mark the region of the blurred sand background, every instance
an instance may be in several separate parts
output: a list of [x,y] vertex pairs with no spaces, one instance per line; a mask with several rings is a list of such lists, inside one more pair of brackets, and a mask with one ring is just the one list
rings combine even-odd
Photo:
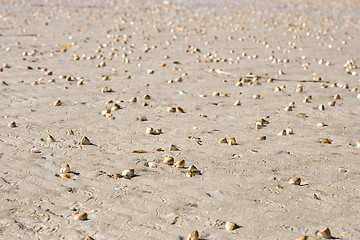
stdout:
[[[360,165],[360,154],[356,144],[360,137],[360,126],[359,71],[360,43],[359,22],[360,6],[358,1],[262,1],[128,1],[0,1],[0,127],[0,239],[83,239],[87,236],[97,239],[185,239],[192,230],[198,230],[201,239],[295,239],[305,235],[315,240],[315,232],[328,226],[333,236],[340,239],[360,239]],[[185,167],[195,165],[202,173],[190,178],[185,176],[186,168],[178,169],[161,162],[165,156],[173,156],[175,160],[185,160]],[[114,178],[115,174],[130,168],[136,170],[134,179]],[[69,179],[59,178],[60,168],[68,162],[72,171]],[[110,99],[122,108],[111,112],[112,118],[105,118],[100,112],[111,108]],[[239,227],[233,231],[226,231],[223,224],[228,221],[235,222]],[[74,220],[74,214],[86,211],[89,220],[83,221]],[[223,137],[236,139],[237,145],[217,143]],[[254,124],[267,116],[269,123],[257,130]],[[291,127],[294,134],[278,137],[279,131]],[[148,127],[163,130],[159,135],[145,134]],[[294,177],[302,178],[301,185],[289,185],[288,180]],[[83,146],[78,143],[86,135],[94,145]],[[167,112],[167,107],[182,107],[185,113]],[[295,93],[299,80],[303,80],[303,92]],[[296,102],[292,111],[283,111],[292,102]],[[56,142],[46,143],[47,135],[52,135]],[[168,151],[171,144],[177,146],[181,151]],[[304,97],[312,95],[310,103],[303,103]],[[148,162],[156,162],[157,168],[149,168]],[[113,92],[102,93],[104,87],[112,88]],[[56,100],[61,100],[62,106],[52,106]],[[202,139],[200,145],[188,136]],[[330,139],[331,144],[322,144],[324,138]],[[143,150],[149,153],[137,154],[133,150]],[[327,105],[329,101],[336,101],[335,107]],[[34,147],[42,153],[29,153]],[[13,120],[18,127],[7,127]],[[322,104],[326,106],[323,112],[317,108]],[[258,141],[258,136],[266,136],[266,140]],[[147,121],[136,120],[140,116],[146,117]],[[311,82],[320,76],[323,81]],[[245,77],[251,73],[259,78]],[[343,168],[348,172],[340,173],[338,168]],[[138,102],[128,102],[135,96]],[[242,106],[233,105],[239,99]],[[254,94],[260,95],[260,99],[253,99]],[[275,78],[272,83],[267,82],[268,78]],[[152,98],[142,99],[146,93]],[[75,135],[66,135],[72,129]],[[213,96],[214,91],[223,96]],[[337,93],[341,99],[333,99]],[[325,126],[317,127],[323,121]]]

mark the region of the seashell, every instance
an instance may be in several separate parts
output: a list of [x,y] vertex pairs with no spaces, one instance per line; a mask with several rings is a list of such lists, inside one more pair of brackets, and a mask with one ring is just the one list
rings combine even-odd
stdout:
[[260,136],[256,138],[259,140],[266,140],[266,136]]
[[331,140],[326,138],[325,138],[323,139],[322,139],[321,143],[326,144],[331,144]]
[[317,127],[324,127],[325,125],[325,123],[323,122],[319,122],[318,124],[317,122]]
[[172,107],[168,107],[167,110],[167,112],[176,112],[176,108]]
[[319,105],[318,109],[321,111],[325,110],[325,106],[322,104],[320,105]]
[[335,100],[340,99],[340,95],[336,94],[334,97]]
[[140,116],[136,118],[138,119],[136,120],[141,121],[147,121],[148,120],[146,116]]
[[227,97],[230,96],[226,93],[220,93],[219,96],[222,97]]
[[148,106],[148,103],[144,102],[141,106],[145,107]]
[[75,214],[74,219],[75,220],[77,220],[84,221],[89,219],[86,217],[88,217],[87,213],[83,212],[84,213]]
[[48,135],[46,139],[47,144],[48,143],[55,142],[57,141],[50,135]]
[[143,99],[146,100],[147,100],[151,99],[150,95],[146,94],[147,95],[144,95]]
[[111,112],[111,110],[110,109],[106,109],[104,110],[100,113],[104,116],[106,116],[106,114],[110,114]]
[[130,99],[129,100],[130,103],[134,103],[137,102],[137,97],[134,97]]
[[[268,121],[263,118],[264,119],[262,119],[259,121],[263,124],[269,124],[269,121]],[[269,116],[264,117],[267,118],[269,118]]]
[[240,100],[236,100],[233,105],[236,106],[241,106],[241,104]]
[[222,138],[217,141],[220,143],[227,143],[227,139],[226,138]]
[[37,149],[34,148],[30,150],[31,155],[32,154],[36,154],[41,153],[41,151]]
[[115,103],[115,104],[112,105],[111,110],[113,111],[115,111],[122,108],[121,107],[120,105]]
[[62,178],[70,178],[70,175],[68,173],[64,172],[63,172],[59,174],[59,177]]
[[74,135],[74,134],[73,130],[69,130],[67,133],[67,135]]
[[302,236],[296,239],[297,240],[307,240],[308,238],[309,237],[305,235],[303,236]]
[[336,102],[337,101],[329,101],[328,104],[330,106],[335,106]]
[[357,147],[360,148],[360,140],[357,140],[356,144],[357,142]]
[[308,97],[305,97],[303,101],[305,103],[309,103],[310,102]]
[[275,80],[272,78],[271,78],[267,79],[268,84],[269,83],[271,83]]
[[292,111],[293,108],[289,106],[287,107],[285,107],[284,110],[287,111]]
[[260,99],[261,96],[259,94],[255,94],[251,97],[254,99]]
[[219,96],[221,94],[218,92],[213,92],[212,95],[215,96]]
[[291,178],[288,180],[289,184],[296,185],[300,185],[301,184],[301,180],[302,179],[298,178],[294,177],[296,178]]
[[236,145],[236,140],[233,136],[232,139],[231,137],[228,143],[230,144],[228,145]]
[[188,169],[189,171],[194,172],[198,172],[198,170],[194,165],[190,165]]
[[59,100],[56,101],[52,104],[55,106],[61,106],[62,104],[63,103]]
[[152,168],[156,168],[157,166],[157,164],[153,162],[148,162],[148,165],[147,163],[148,167]]
[[8,127],[13,128],[17,127],[16,123],[13,121],[9,123],[8,126]]
[[190,178],[195,176],[196,174],[196,172],[194,171],[187,170],[186,173],[186,177],[190,177]]
[[283,90],[281,88],[277,86],[275,89],[276,92],[279,92]]
[[95,239],[89,236],[88,236],[83,240],[95,240]]
[[291,129],[293,128],[288,127],[286,130],[286,134],[294,134],[293,130]]
[[235,86],[240,87],[244,84],[241,82],[237,82],[236,81]]
[[170,156],[168,156],[164,158],[163,161],[164,163],[168,165],[172,165],[174,162],[174,158]]
[[69,164],[65,164],[62,168],[61,166],[60,173],[70,173],[70,168]]
[[184,113],[184,110],[180,107],[176,107],[176,112],[183,113]]
[[91,145],[91,143],[89,139],[85,136],[81,139],[80,145]]
[[304,87],[301,86],[297,87],[295,91],[296,93],[300,93],[303,92],[303,88]]
[[277,185],[276,188],[278,189],[282,189],[284,188],[280,185]]
[[77,86],[80,86],[84,84],[84,80],[82,79],[81,79],[77,82]]
[[347,171],[347,169],[343,168],[339,168],[338,171],[340,173],[346,173]]
[[122,170],[121,176],[125,177],[125,178],[129,179],[135,176],[134,171],[134,169],[128,169],[123,171]]
[[319,238],[332,239],[331,233],[329,228],[326,227],[322,229],[316,233],[316,236],[321,237]]
[[147,128],[146,129],[146,134],[149,134],[150,135],[154,133],[154,132],[153,128],[149,127]]
[[187,237],[186,240],[199,240],[199,234],[197,230],[192,231]]
[[147,72],[147,74],[154,74],[155,71],[151,69],[148,69]]
[[260,130],[263,125],[264,124],[260,121],[257,121],[256,123],[256,127],[254,127],[258,130]]
[[353,88],[352,87],[351,92],[357,92],[358,90],[358,88]]
[[108,87],[103,87],[101,90],[102,93],[109,93],[114,91],[110,88]]
[[286,131],[284,130],[283,130],[276,135],[281,136],[286,135]]
[[254,149],[250,149],[249,151],[255,154],[255,153],[259,152],[258,151]]
[[227,223],[226,221],[225,229],[228,231],[232,231],[236,229],[237,228],[238,228],[237,224],[233,222],[228,221]]
[[185,160],[180,160],[178,161],[174,164],[175,169],[176,168],[183,168],[185,165]]
[[290,102],[288,106],[294,108],[295,106],[295,102]]
[[179,151],[179,150],[175,145],[171,144],[169,148],[169,151]]

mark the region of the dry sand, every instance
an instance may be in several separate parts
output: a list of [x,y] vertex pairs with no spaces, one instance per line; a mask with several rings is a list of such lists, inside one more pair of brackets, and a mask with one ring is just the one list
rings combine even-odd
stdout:
[[[334,237],[341,239],[360,239],[360,166],[360,154],[355,142],[360,139],[360,117],[359,80],[360,35],[359,22],[360,7],[358,1],[256,1],[204,1],[194,4],[184,2],[106,1],[0,1],[0,50],[1,54],[0,91],[0,239],[84,239],[87,235],[97,239],[185,239],[192,230],[198,230],[201,239],[295,239],[305,235],[314,240],[316,231],[328,226]],[[185,160],[185,168],[178,169],[161,162],[168,154],[176,160]],[[105,117],[100,113],[113,105],[104,103],[109,100],[120,105],[121,109],[111,112],[112,118]],[[71,166],[70,179],[59,178],[60,169],[66,162]],[[113,177],[129,168],[134,169],[136,176],[130,179]],[[201,173],[191,178],[186,177],[186,168],[194,164]],[[235,222],[239,227],[233,231],[226,231],[223,224],[228,221]],[[223,137],[236,139],[237,145],[217,143]],[[256,122],[267,116],[270,123],[256,130]],[[79,221],[73,218],[78,212],[86,212],[89,220]],[[167,107],[182,107],[185,113],[169,113]],[[301,185],[289,185],[288,180],[294,177],[302,178]],[[146,135],[148,127],[162,130],[161,134]],[[86,135],[93,144],[83,146],[78,143]],[[295,134],[278,136],[279,131],[291,128]],[[295,93],[299,80],[311,80],[302,82],[303,92]],[[283,109],[295,101],[295,107],[289,112]],[[47,135],[52,135],[56,142],[46,143]],[[181,151],[168,151],[171,144],[177,146]],[[147,162],[156,162],[157,168],[149,168]],[[114,92],[102,93],[104,87],[111,88]],[[56,100],[61,100],[62,106],[52,106]],[[145,116],[148,121],[137,121],[138,116]],[[303,103],[304,98],[311,95],[310,103]],[[330,139],[331,144],[320,143],[325,138]],[[149,153],[131,153],[135,150],[144,150]],[[328,106],[328,101],[336,101],[336,106]],[[338,173],[339,167],[345,168],[348,172]],[[242,106],[234,106],[235,100],[240,100]],[[42,153],[29,153],[34,147]],[[13,120],[18,127],[7,127]],[[214,91],[228,97],[213,96]],[[252,99],[253,94],[260,94],[260,99]],[[317,108],[322,104],[326,105],[323,112]],[[256,140],[260,136],[267,136],[265,141]],[[151,99],[143,100],[144,94],[149,94]],[[318,122],[324,122],[326,126],[318,127]],[[198,143],[188,136],[200,138]],[[128,101],[137,96],[137,103]],[[310,82],[320,76],[322,81]],[[83,77],[83,85],[76,84]],[[260,77],[247,76],[249,72]],[[267,78],[276,78],[271,84]],[[341,99],[332,99],[338,93]],[[72,129],[75,135],[66,135]],[[100,78],[108,75],[108,81]],[[72,76],[66,80],[60,76]]]

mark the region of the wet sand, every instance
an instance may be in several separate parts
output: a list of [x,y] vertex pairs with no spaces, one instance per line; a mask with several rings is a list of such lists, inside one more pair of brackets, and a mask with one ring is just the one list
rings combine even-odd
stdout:
[[[359,70],[360,44],[359,19],[360,7],[356,1],[316,2],[306,1],[301,4],[262,0],[255,4],[239,1],[201,2],[197,4],[177,1],[108,1],[101,3],[94,1],[0,1],[0,50],[1,54],[0,117],[0,239],[85,239],[88,235],[95,239],[185,239],[190,232],[197,229],[201,239],[296,239],[302,235],[316,240],[316,232],[327,226],[336,239],[360,239],[359,201],[360,153],[356,143],[360,138],[360,81]],[[185,160],[185,168],[175,168],[162,162],[165,156],[172,156],[175,161]],[[69,178],[59,178],[60,170],[66,164],[70,164]],[[130,179],[117,176],[127,169],[134,169],[136,175]],[[186,177],[187,168],[193,164],[198,170],[193,177]],[[239,225],[234,231],[226,231],[225,224],[228,220]],[[85,221],[74,220],[75,214],[86,212],[89,218]],[[217,142],[222,138],[236,138],[236,145]],[[301,178],[301,185],[288,184],[288,180],[295,177]],[[168,112],[169,107],[181,107],[185,112]],[[80,141],[86,135],[92,145],[81,145]],[[277,135],[290,127],[294,134]],[[170,144],[177,146],[180,151],[169,151]],[[162,131],[147,135],[148,128]],[[115,103],[121,107],[117,110],[110,110]],[[46,142],[49,134],[56,142]],[[56,100],[61,100],[61,106],[53,106]],[[266,141],[257,139],[266,135]],[[137,102],[128,101],[136,96]],[[147,93],[151,99],[143,99]],[[238,99],[241,105],[233,105]],[[318,110],[321,104],[326,110]],[[75,135],[67,134],[71,129]]]

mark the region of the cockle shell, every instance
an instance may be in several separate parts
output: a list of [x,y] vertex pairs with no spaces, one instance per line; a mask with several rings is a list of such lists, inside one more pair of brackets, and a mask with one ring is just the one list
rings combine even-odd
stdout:
[[129,179],[135,176],[135,174],[134,169],[129,169],[122,171],[121,175],[126,178]]
[[220,143],[227,143],[227,139],[226,138],[222,138],[217,141]]
[[174,162],[174,158],[170,156],[168,156],[164,158],[163,161],[164,163],[168,165],[172,165]]
[[64,172],[62,173],[60,173],[59,176],[61,178],[70,178],[70,175],[68,173]]
[[56,142],[56,140],[50,135],[48,135],[46,141],[47,143]]
[[316,233],[316,236],[321,237],[319,238],[332,239],[331,233],[329,228],[326,227],[322,229]]
[[230,138],[229,143],[229,145],[236,145],[236,139],[234,138]]
[[87,213],[84,212],[82,213],[75,214],[74,219],[74,220],[78,220],[83,221],[88,219],[88,217]]
[[62,168],[61,166],[60,173],[70,173],[70,168],[69,164],[65,164]]
[[13,128],[17,127],[16,123],[13,121],[9,123],[8,126],[8,127]]
[[185,165],[185,160],[180,160],[178,161],[174,164],[175,169],[176,168],[183,168]]
[[81,139],[80,145],[91,145],[91,143],[89,139],[85,136]]
[[302,179],[298,178],[294,177],[296,178],[291,178],[288,180],[289,184],[296,185],[300,185],[301,184],[301,180]]
[[56,101],[52,104],[55,106],[61,106],[62,104],[63,103],[59,100]]
[[199,234],[197,230],[192,231],[187,237],[186,240],[199,240]]
[[226,221],[225,229],[228,231],[232,231],[236,229],[237,228],[237,224],[233,222],[228,221],[227,223]]

